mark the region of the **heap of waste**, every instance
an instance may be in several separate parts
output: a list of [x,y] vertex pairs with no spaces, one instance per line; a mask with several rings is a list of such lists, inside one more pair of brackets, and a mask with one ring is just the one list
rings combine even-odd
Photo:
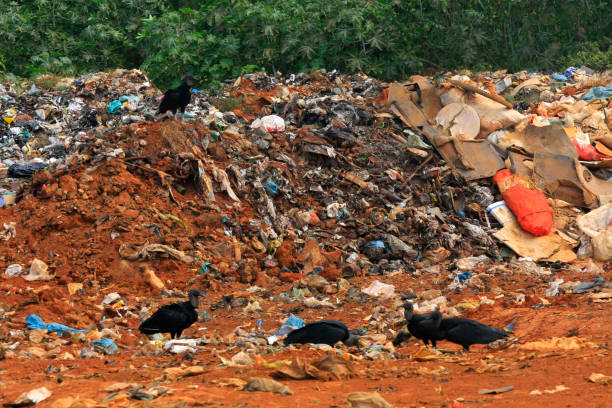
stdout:
[[[27,343],[11,346],[28,335],[24,322],[29,315],[92,331],[72,333],[86,341],[113,341],[131,348],[140,336],[134,329],[161,304],[183,298],[191,286],[210,292],[200,322],[215,328],[216,317],[240,312],[241,319],[263,320],[243,327],[236,321],[185,346],[164,349],[195,352],[205,344],[249,344],[264,348],[288,333],[280,328],[288,317],[299,314],[309,322],[334,312],[377,305],[346,324],[362,327],[362,355],[368,359],[396,358],[390,341],[403,324],[400,303],[412,298],[417,312],[444,307],[448,315],[457,315],[499,302],[545,307],[549,298],[564,292],[606,302],[612,291],[601,262],[612,259],[612,133],[611,72],[595,73],[584,67],[561,74],[492,72],[471,75],[413,76],[405,83],[387,83],[362,75],[343,75],[336,72],[272,76],[261,73],[240,76],[218,97],[196,91],[182,120],[160,120],[155,116],[161,94],[141,71],[120,70],[52,82],[46,76],[25,89],[7,83],[0,87],[1,193],[0,267],[3,289],[12,294],[13,305],[0,304],[0,316],[11,325],[0,327],[6,356],[29,352]],[[39,354],[80,353],[59,337],[57,347]],[[162,353],[163,345],[158,337],[143,352]],[[105,354],[100,347],[82,350],[88,357]],[[241,366],[243,357],[225,363]]]

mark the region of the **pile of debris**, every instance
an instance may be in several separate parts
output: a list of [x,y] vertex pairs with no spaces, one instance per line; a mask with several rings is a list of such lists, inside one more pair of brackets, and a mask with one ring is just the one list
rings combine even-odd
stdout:
[[[199,344],[249,344],[256,348],[277,343],[286,317],[306,310],[358,310],[374,300],[378,305],[367,312],[363,357],[374,360],[398,358],[390,341],[404,323],[397,308],[405,298],[415,300],[417,312],[443,308],[448,315],[468,314],[499,299],[518,305],[543,307],[558,293],[589,294],[591,301],[604,302],[612,296],[601,261],[612,259],[611,229],[612,195],[611,72],[597,74],[581,68],[558,75],[498,72],[474,75],[415,76],[405,83],[386,83],[364,76],[322,71],[312,75],[242,75],[217,98],[196,91],[182,120],[154,120],[161,94],[142,72],[121,70],[57,82],[53,91],[34,84],[24,92],[9,83],[0,88],[2,154],[0,215],[4,224],[0,253],[1,289],[11,303],[0,303],[0,316],[7,324],[0,330],[10,357],[22,349],[13,342],[24,337],[23,322],[30,315],[79,327],[95,326],[93,334],[74,334],[92,347],[68,351],[60,339],[53,348],[36,352],[42,357],[70,353],[84,357],[116,352],[94,342],[113,339],[126,348],[138,342],[134,329],[160,304],[182,296],[194,285],[210,291],[210,313],[247,316],[276,308],[276,319],[246,330],[239,327],[228,332],[218,325],[217,334],[177,349],[196,352]],[[154,341],[142,353],[161,353],[161,344]],[[350,316],[361,326],[364,317]],[[497,323],[512,323],[507,315]],[[212,318],[204,311],[202,322]]]

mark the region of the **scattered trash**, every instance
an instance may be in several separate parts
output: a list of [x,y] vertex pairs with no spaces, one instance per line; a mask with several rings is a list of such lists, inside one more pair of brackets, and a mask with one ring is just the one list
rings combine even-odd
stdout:
[[292,379],[296,380],[309,379],[317,379],[323,381],[335,381],[344,380],[355,377],[357,374],[353,365],[350,361],[335,355],[326,355],[309,361],[301,357],[294,358],[291,364],[280,367],[270,375],[275,378],[280,379]]
[[235,355],[229,360],[221,356],[219,356],[223,365],[229,367],[243,367],[252,366],[254,363],[253,359],[249,355],[244,352],[240,352]]
[[30,266],[29,273],[26,275],[24,275],[24,279],[29,281],[49,280],[53,278],[48,272],[48,266],[42,261],[38,259],[34,259]]
[[94,340],[91,342],[94,346],[94,350],[102,353],[106,355],[110,355],[118,353],[118,347],[115,343],[113,339],[102,338],[104,339]]
[[122,104],[120,100],[114,100],[109,103],[107,109],[107,113],[111,114],[115,114],[116,113],[122,108]]
[[67,331],[74,333],[84,333],[90,330],[83,330],[71,328],[67,326],[57,323],[45,323],[41,318],[34,314],[30,314],[26,319],[26,324],[28,328],[33,330],[40,329],[44,329],[51,333],[57,332],[60,335]]
[[10,265],[6,268],[5,273],[10,278],[18,276],[22,274],[23,270],[22,266],[18,264],[14,264]]
[[285,335],[296,329],[302,328],[305,324],[304,320],[291,314],[290,316],[281,326],[274,334],[277,335]]
[[612,384],[612,376],[608,376],[600,373],[592,373],[588,378],[589,381],[595,383],[599,384],[606,385]]
[[204,373],[204,367],[200,366],[192,366],[188,367],[170,367],[163,370],[163,374],[162,378],[166,380],[176,380],[185,377],[198,375]]
[[8,223],[3,223],[4,231],[0,232],[0,239],[4,240],[6,241],[16,237],[17,235],[15,226],[15,222],[10,222]]
[[260,119],[256,119],[251,125],[251,129],[255,129],[262,128],[269,132],[283,132],[285,129],[285,121],[280,117],[276,115],[268,115],[270,116],[265,116]]
[[558,392],[569,390],[570,388],[563,385],[557,385],[554,389],[539,391],[541,390],[533,390],[528,394],[533,395],[554,394]]
[[393,296],[395,292],[395,286],[388,284],[375,280],[367,287],[362,289],[362,293],[374,297],[378,297],[389,298]]
[[507,392],[514,390],[514,386],[506,386],[508,387],[504,387],[495,389],[488,389],[484,388],[479,390],[478,393],[479,394],[483,395],[488,394],[499,394]]
[[22,393],[13,403],[5,403],[4,406],[21,407],[34,405],[49,398],[52,394],[45,386],[40,388],[34,389],[27,392]]
[[392,405],[387,402],[384,398],[377,393],[363,392],[352,392],[347,395],[347,403],[350,408],[392,408]]
[[[71,376],[61,374],[83,358],[96,358],[111,370],[126,368],[117,351],[136,356],[169,381],[220,369],[241,377],[254,366],[268,368],[281,378],[323,381],[394,376],[394,363],[406,349],[414,361],[468,361],[473,358],[409,346],[397,352],[391,342],[403,320],[399,302],[412,301],[419,313],[443,312],[445,318],[471,316],[506,325],[513,315],[521,324],[536,313],[557,313],[560,303],[599,307],[612,299],[604,261],[608,260],[608,207],[612,201],[612,139],[610,134],[609,74],[571,67],[554,75],[503,71],[464,75],[412,76],[407,83],[386,83],[362,74],[348,75],[323,70],[308,74],[244,74],[215,97],[195,91],[183,119],[156,117],[160,93],[141,70],[120,70],[71,78],[55,89],[22,88],[6,80],[0,87],[1,117],[0,202],[4,225],[0,237],[6,248],[2,253],[5,304],[0,301],[1,335],[0,359],[49,359],[48,376],[71,383]],[[521,344],[508,335],[481,348],[491,355],[473,368],[477,374],[519,369],[503,361],[506,347],[552,354],[589,347],[590,360],[599,352],[591,342],[553,324],[549,333],[558,337]],[[136,327],[195,285],[212,291],[214,301],[192,306],[188,338],[166,341],[160,326],[143,325],[151,341],[135,332]],[[329,338],[310,338],[308,346],[283,346],[283,340],[306,322],[320,319],[340,319],[360,328],[341,332],[361,335],[356,349]],[[143,385],[117,387],[107,401],[71,402],[86,408],[101,404],[153,399],[167,390]],[[415,364],[407,374],[438,377],[449,370]],[[213,378],[208,383],[244,388],[243,378]],[[598,313],[576,314],[597,336],[603,329],[592,321]],[[94,330],[88,332],[40,320],[32,311],[56,321]],[[263,358],[281,352],[284,359],[267,363]],[[28,314],[28,330],[14,326]],[[200,351],[216,349],[212,357]],[[224,325],[234,318],[238,327]]]
[[612,203],[600,207],[588,213],[577,218],[577,224],[581,231],[590,237],[593,248],[595,259],[600,260],[608,260],[612,259],[612,228],[610,228],[610,221],[612,221]]
[[27,164],[15,164],[11,165],[8,169],[7,178],[30,178],[38,171],[46,167],[47,164],[40,162],[32,162]]
[[259,378],[255,377],[253,378],[249,378],[245,387],[244,388],[245,391],[258,391],[271,392],[283,395],[293,395],[293,392],[285,385],[272,379],[266,378]]

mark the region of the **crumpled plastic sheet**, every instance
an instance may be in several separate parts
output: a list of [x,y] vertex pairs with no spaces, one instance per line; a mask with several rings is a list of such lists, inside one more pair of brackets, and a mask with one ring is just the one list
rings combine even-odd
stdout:
[[595,87],[590,89],[582,98],[582,100],[603,99],[607,99],[612,97],[612,84],[605,87],[601,86]]
[[104,338],[102,339],[92,341],[93,346],[97,346],[102,349],[105,354],[114,354],[118,353],[118,347],[114,341],[113,339]]
[[153,253],[164,253],[176,259],[186,263],[190,264],[195,260],[191,257],[183,252],[162,244],[149,244],[145,245],[135,252],[133,253],[128,253],[127,250],[128,244],[123,243],[119,249],[119,253],[122,258],[134,261],[149,259]]
[[277,335],[283,335],[287,334],[296,329],[302,328],[305,324],[304,320],[291,314],[290,316],[281,326],[274,334]]
[[17,163],[10,166],[7,173],[7,178],[32,178],[33,174],[47,166],[47,164],[39,162],[32,162],[25,164],[19,164]]
[[74,333],[81,332],[88,332],[89,330],[76,329],[57,323],[46,323],[38,316],[34,314],[30,314],[26,319],[26,324],[28,328],[33,330],[38,329],[46,329],[50,333],[56,332],[60,335],[67,331]]

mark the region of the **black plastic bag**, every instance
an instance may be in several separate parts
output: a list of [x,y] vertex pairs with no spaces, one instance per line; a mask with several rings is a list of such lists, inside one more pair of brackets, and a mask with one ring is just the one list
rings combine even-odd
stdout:
[[32,178],[33,174],[47,166],[45,163],[36,162],[32,162],[27,164],[14,164],[9,167],[7,174],[7,178]]

